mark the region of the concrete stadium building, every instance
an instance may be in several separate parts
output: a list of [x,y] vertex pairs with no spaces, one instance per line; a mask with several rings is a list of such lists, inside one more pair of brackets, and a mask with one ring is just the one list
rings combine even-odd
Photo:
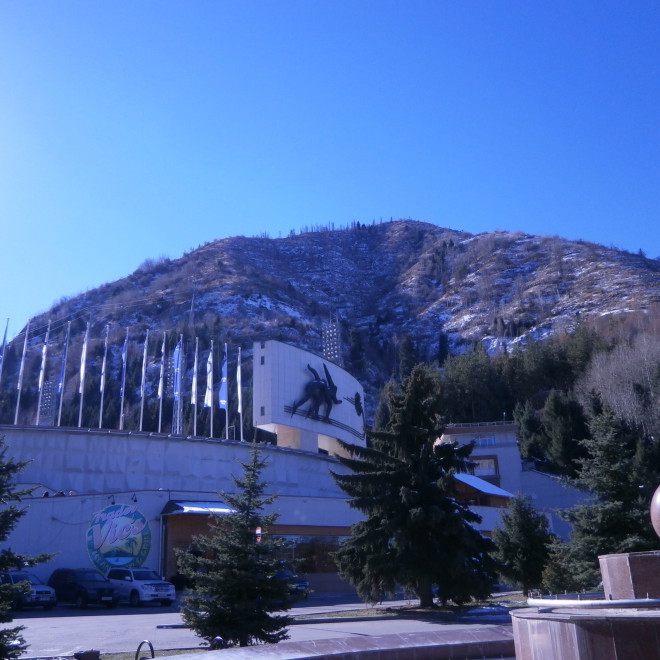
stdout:
[[[234,491],[233,477],[242,475],[241,463],[248,462],[251,444],[247,442],[112,430],[0,425],[7,447],[6,457],[30,462],[21,473],[19,487],[34,487],[33,495],[22,500],[27,512],[4,546],[23,554],[54,553],[53,560],[33,570],[45,580],[55,568],[93,566],[102,573],[114,566],[146,566],[169,578],[176,576],[175,548],[190,548],[194,534],[205,533],[210,514],[225,515],[229,510],[218,493]],[[338,584],[331,555],[361,515],[348,504],[329,471],[343,472],[334,455],[341,451],[338,440],[364,445],[363,389],[357,381],[340,367],[315,354],[276,341],[256,342],[253,348],[253,425],[276,434],[277,445],[260,444],[267,466],[262,476],[268,484],[267,491],[278,496],[271,509],[280,515],[270,533],[289,540],[291,557],[303,560],[302,567],[316,590],[346,588]],[[475,510],[484,516],[483,532],[490,532],[510,494],[491,484],[466,476],[461,489],[476,501]]]

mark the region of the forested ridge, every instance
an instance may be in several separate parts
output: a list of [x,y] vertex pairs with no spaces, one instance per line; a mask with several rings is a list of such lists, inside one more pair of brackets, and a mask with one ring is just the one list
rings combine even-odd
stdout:
[[[164,367],[163,431],[172,418],[172,353],[181,339],[183,348],[184,433],[192,433],[190,397],[195,344],[199,347],[199,388],[205,385],[204,363],[214,342],[216,388],[224,344],[228,344],[230,415],[236,410],[235,374],[238,347],[242,348],[246,437],[250,437],[250,401],[251,343],[274,338],[322,354],[322,331],[332,316],[338,319],[344,365],[365,387],[367,420],[374,421],[380,389],[415,361],[441,367],[447,422],[470,422],[517,418],[525,423],[524,452],[561,453],[534,425],[534,417],[543,412],[548,397],[552,407],[584,405],[595,385],[614,406],[617,414],[643,428],[658,428],[652,413],[657,384],[654,369],[660,290],[659,261],[591,243],[505,232],[476,235],[406,220],[345,228],[317,227],[308,232],[280,239],[236,237],[209,242],[177,258],[148,259],[130,276],[74,297],[62,299],[30,322],[28,342],[24,342],[26,329],[7,343],[0,378],[0,423],[13,423],[16,414],[19,374],[24,363],[18,424],[34,424],[39,396],[38,387],[48,324],[51,328],[43,378],[57,405],[62,397],[62,425],[78,425],[81,356],[84,338],[88,331],[82,426],[98,426],[106,335],[108,342],[101,421],[103,428],[118,428],[121,380],[125,378],[125,429],[136,430],[142,412],[144,430],[156,431],[160,402],[157,397],[160,374]],[[208,409],[198,409],[198,434],[209,434]],[[62,369],[65,344],[69,355],[66,370]],[[218,424],[213,435],[223,434]],[[619,373],[609,372],[618,363]]]

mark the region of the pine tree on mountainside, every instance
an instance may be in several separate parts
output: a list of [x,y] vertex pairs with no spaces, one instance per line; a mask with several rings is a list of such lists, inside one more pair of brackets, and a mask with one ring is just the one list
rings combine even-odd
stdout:
[[[17,506],[12,502],[20,502],[23,497],[30,494],[30,490],[16,491],[14,487],[16,477],[27,464],[27,462],[16,462],[11,459],[6,458],[7,449],[4,440],[4,436],[0,435],[0,501],[3,505],[0,515],[0,542],[5,542],[20,520],[25,515],[26,510]],[[21,634],[25,627],[20,625],[15,627],[0,629],[0,660],[17,658],[25,652],[28,646]],[[44,554],[32,557],[15,553],[8,549],[0,552],[0,571],[23,569],[27,566],[32,566],[50,560],[50,555]],[[14,621],[11,613],[12,605],[22,592],[21,585],[4,584],[0,586],[0,623],[4,624]]]
[[272,538],[268,531],[278,518],[277,514],[264,514],[263,509],[273,503],[277,496],[264,494],[267,484],[259,479],[266,462],[260,458],[257,446],[253,445],[249,462],[241,463],[245,473],[241,478],[234,477],[236,493],[221,493],[222,500],[235,511],[229,514],[214,516],[209,525],[210,535],[198,535],[193,538],[193,550],[177,550],[177,557],[180,573],[192,582],[190,594],[185,597],[182,611],[184,620],[198,635],[212,644],[219,637],[227,644],[249,645],[253,643],[276,643],[288,638],[286,628],[291,622],[290,617],[270,613],[287,610],[301,597],[290,593],[286,577],[277,574],[288,566],[279,559],[285,548],[285,540]]
[[413,341],[409,334],[403,334],[399,348],[399,380],[402,382],[409,376],[412,369],[418,361],[416,354],[416,349]]
[[364,519],[353,526],[352,533],[335,555],[340,574],[355,586],[360,596],[370,602],[379,602],[399,586],[418,595],[422,608],[433,605],[434,589],[443,604],[450,600],[458,603],[488,595],[492,586],[494,565],[488,554],[493,545],[472,526],[481,519],[457,498],[455,472],[469,470],[472,445],[435,444],[443,431],[439,422],[440,405],[436,372],[424,365],[416,365],[400,389],[392,387],[388,389],[390,420],[386,430],[368,432],[372,447],[341,443],[352,457],[339,457],[340,463],[351,470],[351,474],[332,473],[340,487],[350,498],[350,505],[364,513]]

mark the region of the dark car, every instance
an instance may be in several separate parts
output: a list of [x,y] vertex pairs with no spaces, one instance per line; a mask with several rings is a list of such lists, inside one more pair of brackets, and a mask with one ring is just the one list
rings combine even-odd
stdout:
[[290,595],[298,598],[307,598],[309,594],[310,584],[308,580],[300,577],[290,569],[286,568],[281,568],[275,575],[276,579],[282,580],[286,581],[288,586]]
[[78,607],[83,608],[90,604],[99,604],[114,607],[116,603],[115,592],[109,581],[95,570],[86,568],[76,569],[61,568],[55,570],[48,580],[48,584],[55,589],[58,601],[73,603]]
[[13,609],[19,610],[25,607],[44,607],[44,609],[49,610],[53,608],[57,601],[56,594],[53,588],[45,584],[36,576],[30,573],[23,571],[2,571],[0,574],[0,584],[11,584],[26,583],[29,587],[12,604]]

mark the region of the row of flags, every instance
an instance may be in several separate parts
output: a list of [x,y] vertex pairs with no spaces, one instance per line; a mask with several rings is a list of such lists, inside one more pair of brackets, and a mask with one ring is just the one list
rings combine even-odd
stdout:
[[[173,372],[173,393],[174,404],[172,433],[182,433],[183,377],[185,372],[183,335],[181,334],[172,354]],[[202,402],[203,406],[210,409],[210,436],[213,437],[214,385],[214,343],[211,339],[211,346],[206,359],[206,388]],[[80,359],[78,392],[80,396],[78,427],[82,426],[83,401],[85,390],[90,323],[87,322]],[[120,399],[120,431],[124,428],[124,410],[128,356],[129,329],[127,327],[121,354]],[[57,390],[59,401],[57,425],[61,423],[62,405],[67,365],[71,322],[68,322],[61,362]],[[41,352],[41,362],[38,384],[39,396],[35,424],[40,425],[41,399],[44,387],[51,324],[49,320]],[[99,413],[99,429],[102,425],[109,345],[109,326],[106,324],[99,387],[101,402]],[[198,377],[199,367],[199,341],[196,336],[190,403],[195,407],[193,435],[197,436],[197,407],[199,399]],[[165,396],[166,360],[166,335],[164,331],[162,340],[160,369],[157,395],[160,402],[158,432],[162,429],[162,407]],[[139,430],[142,431],[148,356],[149,330],[147,330],[144,342],[141,369]],[[228,415],[227,345],[225,342],[221,371],[221,378],[218,390],[218,406]],[[21,395],[31,321],[27,322],[17,384],[18,391],[14,423],[18,423]],[[239,346],[236,376],[238,395],[238,408],[240,439],[243,440],[242,413],[241,350]],[[0,355],[0,377],[1,381],[7,342],[7,331],[9,319],[7,319]],[[225,423],[225,437],[228,437],[229,424]]]

